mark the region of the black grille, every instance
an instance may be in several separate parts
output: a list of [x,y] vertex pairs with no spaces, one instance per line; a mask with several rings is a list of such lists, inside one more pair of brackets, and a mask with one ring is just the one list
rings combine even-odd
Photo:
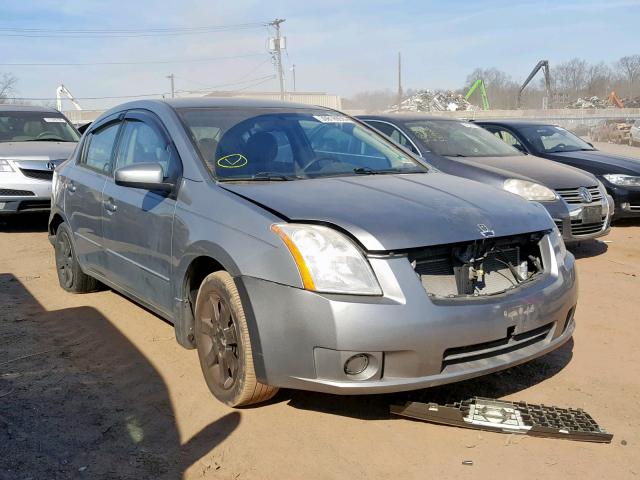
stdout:
[[24,169],[20,169],[23,175],[32,178],[51,181],[53,176],[53,170],[46,170]]
[[582,220],[571,220],[571,229],[572,235],[576,236],[593,234],[599,232],[603,229],[606,219],[607,218],[603,218],[602,221],[594,223],[582,223]]
[[465,346],[446,349],[443,355],[442,370],[451,365],[489,358],[523,348],[543,340],[547,337],[553,326],[553,322],[532,330],[517,334],[513,334],[508,332],[506,337],[483,343]]
[[[559,196],[563,198],[567,203],[572,204],[591,203],[584,201],[580,194],[579,188],[574,188],[572,189],[557,189],[556,192]],[[601,200],[602,196],[601,192],[598,186],[593,186],[591,187],[586,187],[592,197],[592,202],[596,202]]]
[[26,201],[22,201],[19,206],[17,210],[20,211],[39,210],[50,209],[51,205],[50,200],[28,200]]
[[32,196],[36,195],[33,192],[25,190],[2,189],[1,189],[0,190],[0,196]]

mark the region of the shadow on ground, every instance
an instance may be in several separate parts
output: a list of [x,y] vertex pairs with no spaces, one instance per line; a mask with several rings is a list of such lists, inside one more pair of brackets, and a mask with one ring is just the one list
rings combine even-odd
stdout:
[[608,244],[600,240],[593,239],[591,240],[586,240],[573,244],[569,245],[567,248],[577,259],[594,257],[606,253],[608,249]]
[[95,309],[88,307],[69,308],[50,312],[44,310],[14,275],[0,274],[0,479],[72,478],[113,479],[180,478],[187,468],[213,449],[238,427],[241,413],[232,412],[204,428],[185,444],[181,443],[166,385],[158,373],[141,352],[116,329]]
[[6,215],[0,216],[0,233],[27,232],[46,232],[48,228],[48,223],[49,213],[25,213],[27,214],[11,215]]
[[[291,407],[362,419],[388,419],[390,404],[403,404],[408,401],[450,403],[475,396],[499,398],[517,393],[552,377],[563,369],[572,358],[573,340],[571,339],[560,348],[544,356],[519,366],[489,375],[453,384],[410,392],[382,395],[340,396],[292,390],[283,390],[271,401],[276,402],[286,401]],[[515,400],[527,401],[527,398],[519,398]]]

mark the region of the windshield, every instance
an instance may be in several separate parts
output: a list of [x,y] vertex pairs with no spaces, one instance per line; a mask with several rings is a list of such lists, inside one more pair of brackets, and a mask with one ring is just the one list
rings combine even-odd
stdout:
[[469,122],[429,120],[421,120],[419,121],[406,122],[407,127],[414,133],[429,150],[441,156],[478,157],[513,156],[522,155],[522,153],[498,139],[494,135],[482,128]]
[[0,142],[54,141],[65,142],[78,142],[79,136],[76,131],[62,115],[56,112],[46,112],[20,111],[12,112],[0,111]]
[[547,153],[566,152],[585,150],[594,150],[594,148],[585,141],[581,139],[574,134],[558,126],[531,126],[519,128],[519,131],[524,135],[526,139],[536,150]]
[[327,176],[342,176],[346,175],[427,172],[427,167],[397,148],[375,131],[359,124],[343,114],[325,110],[256,108],[252,109],[195,108],[178,110],[207,166],[218,180],[224,181],[257,180],[289,180]]

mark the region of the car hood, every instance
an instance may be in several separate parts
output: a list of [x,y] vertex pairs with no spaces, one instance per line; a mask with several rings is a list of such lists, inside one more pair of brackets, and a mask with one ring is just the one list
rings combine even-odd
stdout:
[[[559,152],[549,154],[549,157],[560,160],[567,159],[576,159],[581,161],[590,163],[599,170],[605,173],[629,173],[635,175],[640,174],[640,160],[606,153],[596,150],[591,151]],[[606,168],[612,166],[614,171],[609,172]]]
[[0,158],[20,160],[66,160],[71,154],[78,143],[74,142],[29,141],[31,142],[4,142],[0,143]]
[[524,177],[553,189],[574,188],[581,186],[592,186],[597,185],[597,181],[593,175],[572,167],[531,155],[517,156],[452,158],[452,160],[460,161],[477,167],[489,169],[495,173],[502,173],[505,177],[520,178]]
[[221,186],[291,221],[306,221],[330,224],[350,233],[369,251],[388,251],[482,239],[480,224],[493,231],[497,237],[544,230],[554,227],[552,220],[540,204],[527,201],[515,195],[475,182],[442,173],[377,175],[326,178],[281,182],[226,183]]

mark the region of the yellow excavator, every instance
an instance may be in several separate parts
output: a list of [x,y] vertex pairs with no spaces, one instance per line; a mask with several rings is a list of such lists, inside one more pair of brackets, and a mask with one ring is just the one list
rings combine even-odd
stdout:
[[485,85],[482,79],[477,79],[473,84],[469,90],[464,97],[467,102],[469,99],[478,88],[480,89],[481,100],[482,102],[482,109],[486,111],[490,109],[489,102]]

